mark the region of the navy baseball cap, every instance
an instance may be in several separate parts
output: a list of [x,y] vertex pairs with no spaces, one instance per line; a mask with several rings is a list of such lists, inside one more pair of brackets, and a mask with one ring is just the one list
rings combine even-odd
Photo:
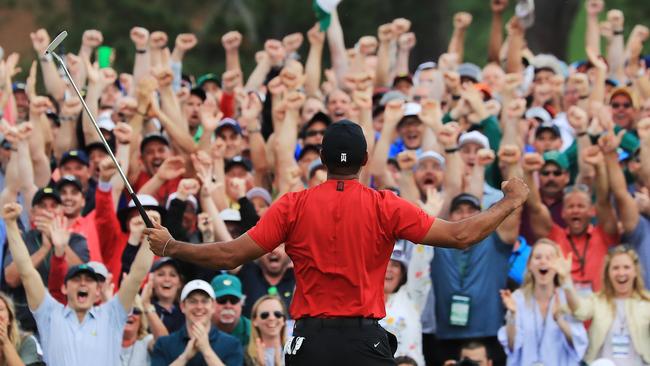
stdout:
[[68,162],[72,160],[76,160],[83,164],[84,165],[88,166],[89,164],[89,160],[87,155],[83,150],[73,149],[75,150],[71,150],[64,153],[60,161],[59,166],[63,166],[64,165]]
[[330,172],[335,172],[338,170],[344,170],[350,173],[356,173],[362,165],[367,152],[367,143],[361,127],[357,124],[348,120],[341,120],[341,121],[331,124],[326,130],[322,143],[322,155],[324,158],[324,163]]
[[224,128],[231,128],[236,133],[240,135],[243,133],[239,124],[236,120],[227,117],[227,118],[222,119],[218,124],[215,130],[215,135],[219,135]]
[[454,212],[462,204],[467,204],[478,210],[481,210],[481,203],[479,199],[475,196],[471,194],[467,193],[462,193],[454,198],[451,203],[450,208],[450,212]]
[[236,166],[240,166],[244,168],[246,171],[251,172],[252,170],[252,162],[248,159],[244,158],[241,156],[234,156],[233,158],[227,161],[226,162],[224,168],[224,172],[229,172],[232,168]]
[[97,281],[99,281],[99,276],[95,270],[91,266],[86,263],[83,263],[69,268],[66,274],[64,279],[64,283],[76,276],[82,273],[86,273],[88,274]]
[[60,190],[66,185],[70,184],[75,186],[79,191],[83,191],[82,184],[79,179],[78,179],[74,176],[70,175],[66,175],[61,178],[57,183],[56,187],[58,191],[62,191]]
[[59,194],[57,190],[52,187],[47,186],[49,187],[45,187],[38,190],[33,197],[32,202],[32,207],[38,204],[45,198],[52,198],[59,204],[63,203],[62,202],[62,201]]
[[143,138],[143,139],[140,144],[140,150],[141,154],[143,152],[145,147],[149,142],[154,141],[158,141],[170,147],[170,143],[168,139],[161,133],[157,132],[153,132],[148,134]]

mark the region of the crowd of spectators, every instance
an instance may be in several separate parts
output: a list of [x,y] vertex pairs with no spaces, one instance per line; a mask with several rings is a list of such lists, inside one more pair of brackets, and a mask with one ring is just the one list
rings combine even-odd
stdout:
[[[650,72],[641,53],[650,31],[638,24],[625,39],[623,13],[615,8],[606,12],[603,0],[586,0],[586,61],[569,63],[547,54],[533,54],[525,42],[526,29],[518,17],[504,21],[508,0],[491,0],[492,24],[486,64],[465,63],[463,57],[472,15],[457,12],[447,52],[412,69],[409,54],[417,42],[408,20],[400,18],[379,26],[377,32],[346,46],[337,12],[307,31],[308,54],[301,56],[302,32],[267,40],[255,57],[256,66],[248,76],[243,73],[238,55],[243,35],[232,30],[221,37],[226,56],[225,72],[190,75],[183,72],[183,58],[198,42],[193,33],[178,34],[170,51],[167,33],[135,27],[130,32],[135,54],[132,70],[113,70],[114,58],[98,30],[85,30],[79,52],[63,55],[70,73],[150,218],[168,228],[174,238],[197,244],[229,240],[251,229],[274,201],[285,193],[311,188],[327,180],[327,170],[318,156],[326,127],[346,118],[362,126],[370,156],[359,181],[375,189],[390,190],[433,215],[455,222],[487,209],[502,197],[501,182],[513,177],[523,178],[532,190],[527,202],[486,239],[467,250],[428,247],[402,240],[396,243],[385,277],[386,317],[379,323],[396,336],[398,365],[559,365],[650,365],[650,102]],[[69,81],[51,57],[43,54],[51,39],[45,28],[30,33],[35,59],[25,80],[20,80],[19,55],[13,52],[0,62],[0,242],[1,248],[0,365],[283,365],[284,344],[291,337],[293,321],[289,311],[295,284],[292,263],[282,246],[254,261],[226,272],[165,257],[154,257],[144,239],[145,225]],[[322,58],[327,43],[331,68],[324,70]],[[39,70],[45,85],[37,85]]]

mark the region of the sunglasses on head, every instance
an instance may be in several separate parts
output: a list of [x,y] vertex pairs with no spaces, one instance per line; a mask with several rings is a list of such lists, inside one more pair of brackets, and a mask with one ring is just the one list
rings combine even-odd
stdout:
[[321,135],[324,136],[325,132],[324,128],[323,130],[311,130],[307,131],[305,135],[308,137],[312,137],[317,135]]
[[233,305],[238,304],[240,301],[240,299],[234,296],[222,296],[224,297],[217,298],[216,301],[219,305],[224,305],[227,303],[229,303]]
[[276,319],[283,319],[284,317],[284,316],[283,312],[279,311],[275,311],[271,312],[265,311],[266,312],[261,312],[259,315],[262,320],[266,320],[272,313]]
[[562,175],[564,173],[560,170],[542,170],[544,171],[540,171],[540,175],[545,176],[554,175],[552,176],[558,177]]
[[563,191],[564,195],[572,192],[578,191],[590,194],[592,192],[591,191],[588,185],[580,183],[581,184],[577,184],[570,186],[566,187]]
[[628,102],[622,103],[615,102],[610,104],[613,109],[623,108],[627,109],[632,107],[632,104]]

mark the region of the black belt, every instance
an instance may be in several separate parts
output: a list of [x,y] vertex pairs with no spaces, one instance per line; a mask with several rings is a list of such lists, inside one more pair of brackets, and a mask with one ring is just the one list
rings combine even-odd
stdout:
[[334,318],[302,318],[295,321],[295,328],[346,328],[379,325],[379,319],[356,317],[336,317]]

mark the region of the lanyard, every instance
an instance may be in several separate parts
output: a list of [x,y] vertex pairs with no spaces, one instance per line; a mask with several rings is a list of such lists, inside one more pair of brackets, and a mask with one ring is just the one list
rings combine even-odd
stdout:
[[[533,298],[534,302],[533,314],[534,316],[535,337],[537,356],[537,362],[541,362],[541,348],[544,338],[547,324],[546,320],[548,315],[549,308],[553,302],[553,297],[551,297],[547,307],[547,313],[545,317],[541,312],[541,309],[538,305],[537,300]],[[541,330],[541,335],[539,335],[538,328],[538,312],[543,318]]]
[[585,274],[585,269],[587,249],[588,249],[589,243],[591,237],[588,233],[587,236],[583,251],[582,256],[580,254],[572,238],[571,234],[567,234],[567,238],[571,246],[572,251],[578,260],[580,265],[579,271],[583,277]]
[[470,249],[467,250],[463,251],[462,251],[460,255],[458,263],[460,275],[460,290],[462,291],[464,288],[464,281],[468,271],[469,262],[471,257]]

